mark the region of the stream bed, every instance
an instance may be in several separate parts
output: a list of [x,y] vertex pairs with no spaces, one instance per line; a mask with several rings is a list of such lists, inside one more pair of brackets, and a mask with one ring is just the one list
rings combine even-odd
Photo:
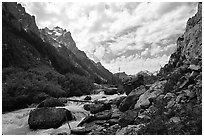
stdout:
[[[22,109],[2,114],[2,134],[7,135],[55,135],[59,133],[68,132],[66,133],[70,134],[70,130],[67,124],[66,123],[64,124],[60,127],[56,129],[53,128],[47,129],[32,130],[29,128],[28,121],[29,114],[32,109],[36,109],[34,108],[24,108],[26,109]],[[69,121],[69,124],[71,128],[72,129],[76,128],[80,121],[89,114],[89,112],[83,109],[83,105],[87,103],[82,102],[78,102],[68,101],[65,106],[66,107],[62,107],[71,111],[72,113],[76,118],[76,120],[74,121]],[[117,95],[119,94],[111,95],[106,95],[102,92],[100,93],[91,95],[92,100],[110,100],[116,98],[120,96],[125,96],[123,95]],[[70,97],[69,99],[83,100],[86,96],[85,94],[84,96],[76,97]],[[105,96],[107,98],[101,98]]]

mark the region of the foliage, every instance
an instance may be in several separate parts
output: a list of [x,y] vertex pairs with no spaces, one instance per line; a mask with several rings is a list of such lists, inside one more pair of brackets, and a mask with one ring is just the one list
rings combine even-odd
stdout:
[[[63,76],[58,73],[54,72],[53,70],[49,68],[44,66],[44,67],[30,69],[26,71],[16,68],[5,68],[2,70],[3,74],[2,90],[3,111],[11,110],[14,109],[27,107],[29,105],[33,103],[38,103],[47,97],[51,96],[56,97],[60,97],[65,95],[65,91],[62,90],[60,85],[58,84],[60,80]],[[50,77],[48,78],[46,77],[49,73]]]
[[69,74],[66,74],[64,79],[62,81],[62,86],[66,93],[66,96],[79,96],[87,94],[91,94],[90,93],[94,86],[93,87],[93,82],[88,78],[84,76],[82,76],[75,74],[67,73]]

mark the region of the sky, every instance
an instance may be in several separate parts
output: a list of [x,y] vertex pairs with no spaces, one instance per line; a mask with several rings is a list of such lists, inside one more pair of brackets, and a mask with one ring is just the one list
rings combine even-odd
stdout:
[[69,2],[64,3],[62,2],[53,3],[55,2],[23,2],[22,4],[28,13],[35,16],[36,21],[38,28],[43,28],[47,27],[51,29],[56,26],[58,26],[70,31],[75,42],[78,48],[86,53],[88,57],[92,59],[96,62],[101,62],[103,66],[113,73],[119,72],[119,67],[121,72],[125,72],[128,74],[135,74],[141,71],[147,70],[151,72],[157,71],[168,62],[170,55],[176,50],[176,39],[184,33],[187,20],[195,14],[197,9],[197,3],[183,3],[175,2],[153,3],[147,2],[143,3],[135,2],[110,2],[112,3],[96,2],[77,3]]

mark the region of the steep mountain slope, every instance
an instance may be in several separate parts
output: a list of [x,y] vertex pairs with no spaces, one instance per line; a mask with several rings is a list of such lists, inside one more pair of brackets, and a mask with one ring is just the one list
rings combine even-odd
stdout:
[[[28,68],[33,67],[40,64],[47,65],[50,67],[52,67],[62,74],[68,73],[75,73],[88,76],[94,78],[98,77],[105,81],[113,79],[113,74],[106,69],[100,65],[98,65],[88,58],[83,51],[78,50],[74,41],[71,36],[71,33],[58,27],[54,28],[54,30],[45,29],[40,31],[36,25],[34,16],[31,16],[25,12],[25,10],[20,4],[14,3],[3,3],[2,9],[3,29],[3,68],[11,66]],[[49,33],[53,32],[51,36]]]
[[86,74],[95,77],[93,78],[97,78],[97,77],[104,81],[109,80],[110,80],[114,77],[113,74],[106,69],[100,64],[102,63],[96,63],[88,58],[84,52],[79,50],[76,46],[76,44],[72,37],[70,32],[63,29],[59,27],[55,27],[51,30],[50,30],[47,28],[40,30],[41,36],[41,38],[45,41],[50,43],[51,44],[58,50],[59,54],[66,58],[68,60],[74,61],[73,62],[74,64],[79,67],[86,71]]

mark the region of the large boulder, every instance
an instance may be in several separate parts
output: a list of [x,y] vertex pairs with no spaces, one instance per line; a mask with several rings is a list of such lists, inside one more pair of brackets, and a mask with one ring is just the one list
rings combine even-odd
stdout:
[[153,84],[152,85],[145,93],[140,96],[138,101],[137,102],[134,107],[135,109],[140,108],[147,109],[150,105],[151,107],[152,102],[150,102],[156,99],[156,98],[164,92],[164,84],[166,83],[166,79],[165,81],[162,81],[156,82]]
[[52,107],[61,106],[65,106],[61,101],[56,98],[50,97],[52,98],[48,98],[41,102],[37,107],[37,108],[46,107]]
[[113,95],[118,93],[118,89],[116,88],[108,88],[104,90],[104,94],[109,95]]
[[129,110],[127,111],[123,114],[120,116],[119,121],[120,122],[118,122],[121,127],[124,127],[128,125],[133,123],[135,119],[138,115],[138,110]]
[[64,122],[68,121],[73,120],[73,117],[70,111],[66,109],[62,108],[46,107],[44,108],[40,108],[32,110],[31,111],[29,115],[28,122],[30,129],[41,129],[56,128],[60,127]]
[[121,102],[119,106],[119,110],[123,112],[128,110],[132,105],[133,107],[139,98],[141,94],[142,95],[146,90],[145,86],[141,86],[139,87],[134,90]]

